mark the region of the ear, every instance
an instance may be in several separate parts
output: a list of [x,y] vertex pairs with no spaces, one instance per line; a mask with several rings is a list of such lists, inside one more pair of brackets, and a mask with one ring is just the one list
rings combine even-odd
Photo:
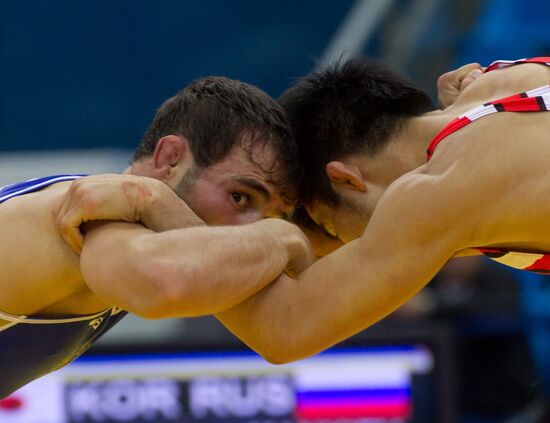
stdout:
[[346,164],[340,161],[331,161],[326,166],[326,172],[332,183],[363,192],[367,191],[366,183],[358,167],[354,165]]
[[165,179],[171,176],[171,175],[180,164],[190,159],[192,159],[187,140],[185,138],[174,135],[170,135],[163,137],[158,141],[152,156],[151,159],[151,163],[157,174]]

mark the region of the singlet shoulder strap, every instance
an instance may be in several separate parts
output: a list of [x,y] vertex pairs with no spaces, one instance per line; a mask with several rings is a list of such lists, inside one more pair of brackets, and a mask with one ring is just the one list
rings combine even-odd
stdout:
[[537,112],[550,110],[550,84],[518,94],[507,97],[499,100],[491,101],[476,107],[459,116],[449,123],[443,129],[430,143],[427,152],[427,161],[430,160],[440,142],[452,133],[472,122],[484,116],[499,112]]
[[57,175],[33,179],[0,187],[0,203],[14,197],[37,191],[59,182],[69,181],[88,175],[82,174],[75,174],[73,175]]
[[[525,92],[498,100],[489,102],[474,108],[459,116],[444,127],[442,131],[431,141],[427,151],[427,161],[430,160],[438,144],[450,134],[465,126],[473,121],[489,114],[506,111],[513,112],[546,111],[550,110],[550,85],[547,85]],[[550,66],[550,57],[534,57],[515,60],[498,60],[493,62],[485,69],[485,73],[498,69],[520,64],[531,63],[536,63]]]
[[550,57],[534,57],[532,58],[526,58],[515,60],[498,60],[493,62],[485,69],[485,73],[493,70],[507,67],[519,64],[528,63],[535,63],[544,64],[550,66]]

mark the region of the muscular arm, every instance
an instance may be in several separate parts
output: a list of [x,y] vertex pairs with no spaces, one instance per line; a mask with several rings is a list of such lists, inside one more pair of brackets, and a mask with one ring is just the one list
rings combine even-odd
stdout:
[[392,186],[380,203],[364,235],[316,262],[294,281],[283,274],[278,281],[238,306],[217,315],[219,320],[246,343],[272,362],[279,363],[299,359],[318,352],[380,320],[410,298],[429,281],[454,252],[463,248],[464,239],[468,237],[467,225],[457,226],[461,218],[460,208],[452,208],[453,204],[446,203],[450,196],[434,199],[440,192],[434,190],[436,186],[434,177],[416,175]]
[[253,224],[231,227],[194,227],[155,233],[139,225],[124,223],[101,223],[87,233],[81,257],[81,269],[88,287],[104,301],[145,317],[154,318],[191,316],[215,313],[233,306],[256,292],[278,277],[285,269],[295,254],[304,244],[305,240],[297,228],[283,220],[267,219]]
[[539,199],[549,197],[548,174],[550,148],[544,136],[550,129],[546,114],[511,114],[499,113],[483,119],[448,137],[428,164],[401,178],[391,185],[381,199],[364,234],[358,239],[338,249],[315,263],[295,280],[283,276],[276,282],[238,306],[217,315],[224,325],[267,359],[277,363],[295,360],[318,352],[382,319],[410,298],[430,280],[447,260],[457,252],[471,247],[499,245],[505,248],[520,244],[529,251],[535,240],[544,246],[536,251],[548,251],[550,204]]

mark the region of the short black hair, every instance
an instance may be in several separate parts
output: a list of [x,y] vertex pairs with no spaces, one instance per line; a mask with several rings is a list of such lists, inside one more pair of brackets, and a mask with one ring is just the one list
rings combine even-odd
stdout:
[[404,118],[417,116],[435,109],[432,99],[421,88],[385,66],[366,58],[355,58],[342,62],[338,62],[323,70],[306,75],[284,93],[278,100],[286,111],[299,147],[304,173],[300,189],[301,202],[308,204],[315,200],[335,206],[339,203],[339,198],[332,189],[324,168],[328,162],[358,153],[377,154],[390,138],[400,128]]
[[272,169],[262,169],[270,173],[277,164],[281,164],[284,174],[281,179],[269,181],[281,185],[287,197],[294,200],[297,182],[300,178],[301,169],[298,163],[298,150],[286,114],[279,104],[259,88],[243,82],[223,77],[211,76],[196,80],[162,104],[133,156],[133,161],[152,156],[159,139],[168,135],[178,135],[187,138],[196,165],[201,168],[210,166],[225,158],[234,146],[242,142],[245,135],[248,145],[240,144],[251,154],[252,148],[259,143],[271,146],[276,153]]

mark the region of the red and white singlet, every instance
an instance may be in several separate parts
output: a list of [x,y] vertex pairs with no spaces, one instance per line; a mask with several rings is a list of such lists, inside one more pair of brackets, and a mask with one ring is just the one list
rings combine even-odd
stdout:
[[[548,84],[525,92],[483,104],[468,111],[447,124],[443,129],[431,142],[427,151],[427,160],[429,161],[440,142],[444,140],[447,136],[472,122],[489,114],[501,112],[541,112],[550,110],[550,84]],[[504,249],[478,247],[477,250],[494,260],[506,265],[519,269],[540,273],[550,274],[550,254],[529,252],[512,251]],[[485,72],[519,64],[530,63],[537,63],[550,66],[550,57],[536,57],[534,58],[511,61],[503,60],[495,61],[485,69]]]

